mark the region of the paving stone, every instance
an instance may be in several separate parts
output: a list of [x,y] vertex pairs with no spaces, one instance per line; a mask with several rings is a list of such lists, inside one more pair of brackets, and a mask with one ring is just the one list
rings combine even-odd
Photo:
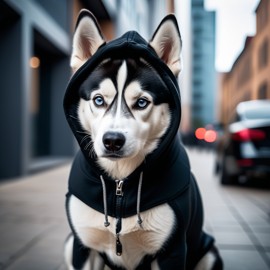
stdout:
[[270,233],[254,232],[256,233],[254,233],[260,244],[265,248],[266,248],[270,249]]
[[32,269],[57,269],[63,263],[64,259],[63,254],[64,246],[64,242],[68,234],[69,230],[66,226],[55,226],[41,237],[31,246],[24,252],[23,256],[20,256],[8,269],[16,270],[23,269],[31,270]]
[[223,258],[225,263],[224,264],[224,270],[269,270],[268,266],[266,264],[262,259],[260,255],[257,251],[243,250],[221,250],[221,255]]
[[234,232],[236,231],[214,231],[215,237],[217,241],[219,244],[232,245],[250,245],[252,246],[253,244],[247,234],[242,231]]

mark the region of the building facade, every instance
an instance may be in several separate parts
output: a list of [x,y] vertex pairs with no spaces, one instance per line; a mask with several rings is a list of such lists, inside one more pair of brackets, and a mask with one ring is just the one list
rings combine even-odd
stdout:
[[215,59],[215,11],[206,11],[204,8],[204,0],[192,0],[191,3],[192,49],[192,77],[191,116],[193,128],[195,128],[216,122],[215,114],[216,116],[214,104],[216,99],[216,82]]
[[269,0],[261,0],[256,10],[256,35],[252,37],[247,37],[244,48],[234,63],[230,72],[223,74],[221,82],[221,106],[220,119],[222,124],[227,125],[233,118],[235,114],[235,109],[238,103],[242,101],[261,99],[270,99],[270,19],[270,4]]
[[62,113],[62,100],[67,80],[69,79],[69,63],[70,43],[69,34],[70,28],[68,19],[70,9],[68,1],[27,1],[6,0],[0,2],[1,35],[0,56],[2,65],[0,82],[1,86],[0,96],[2,120],[0,140],[0,178],[8,178],[23,175],[33,170],[41,159],[46,163],[49,157],[53,159],[71,154],[72,150],[67,147],[72,141]]
[[182,70],[180,74],[178,79],[181,93],[181,106],[182,112],[180,130],[183,135],[184,136],[188,135],[192,127],[191,118],[191,108],[192,86],[192,50],[193,52],[192,45],[192,39],[191,16],[191,0],[186,0],[182,1],[175,1],[175,12],[178,19],[179,26],[181,34],[182,42],[182,56],[181,54],[182,62]]
[[71,49],[71,39],[78,13],[81,8],[87,8],[96,16],[107,41],[131,29],[140,31],[145,38],[149,39],[162,17],[174,9],[172,0],[152,0],[138,1],[132,0],[128,1],[122,0],[63,0],[59,1],[49,0],[27,0],[23,1],[13,0],[1,0],[0,5],[0,29],[1,33],[0,56],[2,65],[0,81],[0,110],[2,118],[0,141],[0,179],[6,179],[25,175],[41,169],[56,165],[73,156],[77,150],[75,141],[65,119],[62,104],[66,86],[71,75],[69,64]]

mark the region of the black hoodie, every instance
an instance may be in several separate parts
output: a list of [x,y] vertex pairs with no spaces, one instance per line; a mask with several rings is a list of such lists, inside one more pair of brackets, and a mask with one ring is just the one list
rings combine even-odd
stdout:
[[[67,199],[72,194],[89,206],[103,214],[106,222],[106,215],[114,217],[121,223],[121,219],[132,216],[137,214],[140,221],[140,213],[162,204],[166,203],[170,205],[175,214],[177,222],[167,241],[157,254],[143,258],[140,264],[136,269],[150,269],[151,260],[157,259],[160,269],[193,269],[198,261],[213,247],[213,238],[202,232],[203,214],[201,200],[197,185],[191,172],[189,162],[186,153],[179,140],[178,130],[181,116],[180,93],[177,81],[169,68],[157,55],[153,49],[137,32],[131,31],[119,38],[101,46],[97,51],[72,77],[67,88],[64,100],[64,109],[67,120],[81,148],[74,161],[69,178],[69,189]],[[116,59],[133,58],[143,58],[156,70],[168,90],[168,100],[172,120],[167,131],[161,140],[158,148],[148,155],[143,163],[124,180],[122,188],[125,196],[120,196],[116,194],[117,183],[110,177],[97,165],[95,156],[89,156],[89,152],[85,150],[87,145],[91,142],[91,138],[83,140],[85,133],[77,119],[77,110],[80,97],[79,87],[102,60],[112,57]],[[73,265],[79,269],[90,250],[81,247],[80,240],[75,238],[73,256]],[[108,265],[113,269],[120,269],[107,259],[106,254],[101,254]],[[143,179],[139,180],[143,171]],[[121,245],[116,248],[121,250]],[[120,225],[118,232],[122,229]],[[71,222],[71,227],[74,232]]]

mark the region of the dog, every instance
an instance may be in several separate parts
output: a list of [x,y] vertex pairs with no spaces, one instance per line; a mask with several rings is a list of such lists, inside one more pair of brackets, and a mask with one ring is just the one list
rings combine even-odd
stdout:
[[182,43],[177,21],[174,15],[168,15],[161,21],[148,44],[136,31],[129,31],[121,37],[106,43],[94,15],[85,9],[79,14],[73,39],[73,49],[71,57],[71,66],[74,74],[69,81],[64,99],[64,109],[67,120],[81,148],[76,156],[71,169],[66,203],[67,215],[72,232],[65,243],[65,258],[68,269],[161,269],[173,269],[218,270],[222,269],[222,261],[214,244],[214,238],[202,231],[203,214],[200,196],[194,177],[191,172],[187,155],[179,139],[178,131],[181,115],[180,91],[176,79],[182,68],[181,53]]

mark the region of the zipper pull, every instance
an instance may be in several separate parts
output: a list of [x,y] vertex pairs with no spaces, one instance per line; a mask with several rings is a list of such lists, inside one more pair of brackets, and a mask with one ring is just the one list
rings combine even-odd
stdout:
[[116,184],[116,195],[119,196],[123,196],[123,191],[122,190],[124,181],[122,180],[115,180]]
[[119,238],[119,234],[117,234],[116,237],[116,254],[117,256],[121,256],[122,254],[122,245]]
[[117,218],[116,225],[116,254],[117,256],[121,256],[122,254],[122,245],[120,241],[119,234],[121,230],[122,223],[121,216],[121,206],[123,198],[122,199],[123,193],[123,185],[124,181],[122,180],[115,180],[116,184],[116,220]]

